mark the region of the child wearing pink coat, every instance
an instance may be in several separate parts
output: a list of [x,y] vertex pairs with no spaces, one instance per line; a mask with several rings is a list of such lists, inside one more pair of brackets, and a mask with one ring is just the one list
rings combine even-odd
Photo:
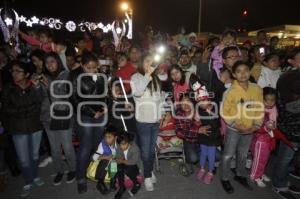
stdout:
[[264,95],[265,113],[265,117],[264,122],[260,129],[255,132],[252,144],[251,149],[253,156],[253,160],[250,177],[259,187],[266,187],[265,182],[269,182],[270,180],[265,174],[264,176],[265,169],[269,159],[270,154],[275,148],[276,143],[276,139],[280,139],[286,144],[293,148],[293,146],[276,127],[277,118],[278,114],[276,104],[276,90],[270,87],[265,87],[263,90]]

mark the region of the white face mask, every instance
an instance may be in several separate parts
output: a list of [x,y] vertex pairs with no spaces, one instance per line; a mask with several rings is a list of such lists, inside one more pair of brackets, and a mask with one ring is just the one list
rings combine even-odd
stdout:
[[160,80],[162,81],[166,81],[168,79],[168,75],[166,72],[165,74],[161,74],[157,75]]

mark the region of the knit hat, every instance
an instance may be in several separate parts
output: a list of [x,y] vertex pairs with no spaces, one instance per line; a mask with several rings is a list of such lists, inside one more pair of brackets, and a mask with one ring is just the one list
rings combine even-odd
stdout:
[[191,32],[188,36],[188,38],[195,37],[197,38],[197,35],[193,32]]
[[195,82],[192,86],[192,88],[195,93],[195,100],[197,101],[201,101],[208,100],[209,98],[209,93],[208,93],[206,88],[205,86],[200,84],[199,82]]

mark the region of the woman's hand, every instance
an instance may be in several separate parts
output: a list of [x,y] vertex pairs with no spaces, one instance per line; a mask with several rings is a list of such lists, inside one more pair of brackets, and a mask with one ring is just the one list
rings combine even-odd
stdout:
[[201,134],[208,136],[209,136],[211,132],[210,128],[211,130],[211,126],[207,125],[208,126],[203,126],[199,128],[198,133]]

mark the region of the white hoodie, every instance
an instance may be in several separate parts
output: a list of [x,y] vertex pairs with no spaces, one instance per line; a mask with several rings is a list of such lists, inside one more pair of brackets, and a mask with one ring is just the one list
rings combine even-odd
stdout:
[[271,87],[275,89],[276,89],[276,85],[279,78],[281,74],[282,73],[280,68],[276,70],[272,70],[267,67],[263,67],[261,73],[261,74],[258,80],[257,84],[262,88],[267,87]]

